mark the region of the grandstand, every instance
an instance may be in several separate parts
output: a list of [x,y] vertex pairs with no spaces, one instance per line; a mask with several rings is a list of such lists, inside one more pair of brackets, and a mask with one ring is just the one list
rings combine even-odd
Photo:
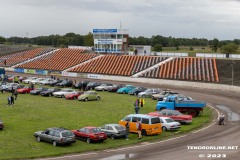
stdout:
[[96,56],[96,54],[82,53],[85,51],[82,49],[76,49],[62,48],[64,49],[60,49],[50,54],[48,54],[44,55],[39,58],[23,64],[16,66],[16,68],[38,69],[50,70],[54,70],[61,71],[71,67],[79,64]]
[[10,45],[0,44],[0,56],[3,56],[8,54],[12,54],[25,51],[33,49],[33,47],[28,45]]
[[[46,53],[54,49],[50,48],[36,48],[38,49],[28,50],[30,51],[19,52],[14,54],[10,54],[3,56],[0,57],[0,66],[2,67],[9,66],[7,67],[15,65],[19,63],[35,57]],[[6,65],[5,63],[6,61]]]
[[215,82],[219,81],[217,68],[216,65],[216,60],[211,58],[200,58],[186,57],[184,58],[174,58],[170,61],[164,63],[158,67],[151,70],[141,75],[141,77],[157,78],[166,79],[186,80],[195,81]]
[[89,62],[69,70],[71,72],[92,73],[100,74],[115,75],[130,76],[160,62],[166,59],[165,57],[147,56],[141,56],[113,55],[105,55],[107,56],[102,56],[101,58],[90,61]]

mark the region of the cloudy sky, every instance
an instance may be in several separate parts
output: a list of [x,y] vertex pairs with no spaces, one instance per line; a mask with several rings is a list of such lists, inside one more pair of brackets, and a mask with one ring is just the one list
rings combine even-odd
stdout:
[[135,37],[139,36],[150,37],[153,35],[157,35],[190,38],[205,38],[210,39],[217,38],[223,40],[240,39],[240,0],[0,0],[0,35],[5,37],[18,36],[24,37],[27,35],[31,37],[54,34],[58,34],[62,35],[71,32],[85,35],[94,28],[119,28],[121,23],[123,28],[129,29],[130,36]]

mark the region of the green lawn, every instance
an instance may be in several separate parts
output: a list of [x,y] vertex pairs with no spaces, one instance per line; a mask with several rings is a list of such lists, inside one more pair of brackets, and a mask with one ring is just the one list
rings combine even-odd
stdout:
[[[125,95],[120,95],[115,93],[99,92],[102,100],[98,101],[80,102],[76,100],[66,100],[62,98],[35,96],[27,94],[20,94],[16,103],[12,108],[6,106],[8,93],[0,94],[0,118],[4,121],[5,127],[4,129],[0,131],[0,159],[7,159],[28,158],[48,156],[54,156],[69,153],[84,152],[84,151],[104,149],[119,146],[132,144],[144,141],[158,141],[198,128],[210,121],[212,111],[208,108],[205,108],[204,113],[198,117],[194,119],[192,125],[182,125],[182,128],[177,132],[166,132],[156,136],[149,136],[145,137],[140,141],[137,140],[137,134],[130,134],[129,139],[131,140],[119,139],[113,140],[109,139],[102,143],[89,144],[85,142],[77,140],[77,142],[69,146],[65,146],[53,147],[51,144],[43,142],[37,142],[33,134],[34,132],[51,127],[63,127],[69,129],[78,129],[84,126],[100,126],[106,123],[116,123],[126,115],[134,112],[133,102],[136,98],[135,96]],[[145,99],[146,103],[144,107],[139,113],[147,113],[155,110],[156,101],[149,99]]]

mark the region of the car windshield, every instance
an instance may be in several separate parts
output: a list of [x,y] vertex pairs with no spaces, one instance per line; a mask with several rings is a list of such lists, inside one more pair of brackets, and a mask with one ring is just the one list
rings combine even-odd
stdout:
[[102,131],[98,128],[92,128],[91,131],[93,133],[98,133]]
[[68,137],[73,136],[73,133],[69,131],[65,131],[67,132],[62,132],[62,137]]
[[120,126],[115,126],[116,130],[120,131],[118,130],[124,130],[125,128],[123,126],[119,125]]
[[173,115],[178,116],[178,115],[182,115],[182,113],[178,111],[172,111]]
[[160,123],[160,119],[157,117],[155,118],[151,118],[151,124],[153,124]]
[[175,120],[168,118],[170,119],[165,119],[167,123],[175,122],[173,121]]

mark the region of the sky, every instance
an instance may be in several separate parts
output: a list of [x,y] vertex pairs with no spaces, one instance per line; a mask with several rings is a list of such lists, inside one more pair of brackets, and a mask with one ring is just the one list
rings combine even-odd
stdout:
[[47,36],[53,34],[63,35],[72,31],[77,34],[86,35],[94,29],[119,29],[121,25],[123,29],[129,29],[129,35],[132,37],[144,36],[145,37],[150,37],[154,35],[171,36],[177,38],[206,38],[210,40],[216,38],[222,40],[227,40],[240,39],[240,0],[0,0],[0,36],[8,38],[12,36],[26,37]]

